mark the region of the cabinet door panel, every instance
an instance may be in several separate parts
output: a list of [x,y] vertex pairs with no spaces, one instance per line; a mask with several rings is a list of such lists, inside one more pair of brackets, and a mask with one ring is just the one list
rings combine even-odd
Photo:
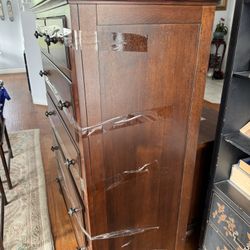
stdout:
[[[93,191],[92,202],[95,209],[92,220],[92,235],[97,235],[113,232],[120,234],[118,238],[109,240],[109,249],[119,249],[131,241],[126,248],[131,249],[174,249],[180,200],[190,107],[196,68],[196,63],[200,26],[195,24],[158,24],[154,25],[138,25],[102,26],[98,27],[100,96],[101,118],[100,122],[111,120],[103,125],[98,134],[90,133],[88,137],[91,155],[91,168]],[[105,211],[105,223],[97,224],[104,209]],[[125,230],[130,230],[133,236],[121,237],[126,235]],[[102,143],[102,150],[100,151],[94,146]],[[95,117],[90,108],[88,112],[89,117]]]

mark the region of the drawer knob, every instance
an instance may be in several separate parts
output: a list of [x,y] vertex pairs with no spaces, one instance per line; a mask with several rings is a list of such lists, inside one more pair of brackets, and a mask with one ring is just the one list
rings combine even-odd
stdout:
[[75,160],[72,160],[66,159],[65,165],[69,168],[74,165],[75,165]]
[[41,77],[49,75],[48,74],[48,72],[40,70],[39,74]]
[[59,177],[58,177],[54,180],[58,183],[62,182],[61,181]]
[[45,41],[49,47],[51,44],[52,43],[56,44],[59,40],[57,37],[51,37],[48,35],[46,35],[45,37]]
[[71,208],[68,210],[68,214],[71,216],[72,216],[77,212],[80,210],[76,208]]
[[46,118],[47,117],[54,115],[55,115],[55,111],[46,111],[45,114]]
[[67,101],[63,102],[61,100],[57,103],[59,104],[57,105],[60,110],[63,110],[64,107],[67,108],[71,107],[70,106],[70,102]]
[[34,35],[36,38],[37,39],[40,37],[44,36],[37,31],[35,31]]
[[250,246],[244,246],[241,242],[238,237],[239,237],[239,233],[236,231],[237,232],[233,232],[233,234],[234,242],[238,245],[240,249],[245,250],[250,250]]
[[53,152],[59,149],[59,146],[52,146],[51,149],[52,153]]

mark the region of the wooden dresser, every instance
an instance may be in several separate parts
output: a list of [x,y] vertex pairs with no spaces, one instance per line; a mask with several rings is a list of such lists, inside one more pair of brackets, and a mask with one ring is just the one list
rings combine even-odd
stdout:
[[47,88],[48,106],[47,115],[51,123],[54,142],[52,149],[55,153],[58,164],[58,183],[74,227],[79,249],[100,250],[110,250],[127,249],[133,250],[174,249],[183,249],[186,236],[200,120],[210,45],[215,5],[216,0],[156,1],[65,1],[33,1],[33,9],[37,17],[37,29],[35,34],[41,47],[43,65],[40,74],[45,80]]

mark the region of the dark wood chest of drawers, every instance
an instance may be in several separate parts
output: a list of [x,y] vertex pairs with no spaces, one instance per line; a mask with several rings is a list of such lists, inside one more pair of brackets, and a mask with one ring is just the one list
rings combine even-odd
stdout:
[[69,1],[69,5],[63,1],[54,1],[55,9],[51,1],[44,1],[33,8],[37,14],[37,30],[35,34],[41,47],[44,68],[40,73],[45,79],[47,87],[48,105],[47,115],[51,122],[54,139],[53,149],[58,160],[58,181],[74,226],[80,249],[113,250],[122,249],[141,250],[164,249],[183,249],[188,219],[196,150],[210,43],[215,1],[140,1],[136,2],[124,1]]

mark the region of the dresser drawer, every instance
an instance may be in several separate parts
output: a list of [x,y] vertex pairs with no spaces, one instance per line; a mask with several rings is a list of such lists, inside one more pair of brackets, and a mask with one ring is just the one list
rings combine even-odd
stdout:
[[46,56],[42,55],[43,68],[46,75],[45,78],[47,90],[56,105],[58,110],[72,137],[78,142],[78,136],[76,132],[74,127],[70,121],[71,118],[71,120],[75,117],[74,114],[74,107],[72,87],[72,83],[60,73],[60,72]]
[[52,42],[48,43],[48,52],[50,57],[55,64],[69,77],[70,77],[70,71],[71,67],[70,65],[69,48],[68,48],[64,38],[65,30],[67,27],[67,18],[65,15],[61,15],[63,16],[51,17],[46,18],[46,22],[47,38],[48,40],[48,37],[53,37],[53,33],[56,29],[57,31],[58,41],[55,43]]
[[71,192],[70,187],[69,188],[67,181],[68,183],[70,177],[67,174],[64,169],[65,168],[62,162],[62,157],[59,153],[57,157],[58,169],[58,176],[57,180],[59,185],[60,191],[62,195],[69,215],[75,232],[75,234],[77,241],[79,247],[85,247],[86,245],[86,241],[85,236],[83,232],[84,224],[84,212],[81,204],[76,196],[75,196],[74,192]]
[[230,243],[235,249],[250,249],[250,225],[245,221],[226,203],[214,192],[212,200],[210,216],[210,222],[216,226],[219,231]]
[[203,245],[203,249],[206,250],[233,250],[233,248],[220,236],[218,231],[209,224],[207,226],[206,232],[206,236]]
[[[70,10],[68,5],[64,5],[54,10],[50,10],[46,12],[39,14],[37,18],[36,32],[38,41],[42,51],[47,55],[67,77],[71,78],[71,74],[70,53],[69,47],[71,46],[72,40],[71,21],[70,14]],[[42,27],[40,24],[40,20],[44,20],[44,24]]]
[[36,21],[36,30],[34,34],[35,38],[36,37],[41,50],[44,53],[48,53],[48,47],[44,40],[44,32],[45,32],[44,30],[46,25],[45,20],[45,18],[37,18]]
[[80,155],[78,149],[75,147],[70,138],[60,118],[56,108],[53,103],[53,102],[48,94],[47,96],[48,102],[48,111],[49,117],[54,133],[56,141],[56,145],[53,146],[59,146],[60,149],[65,159],[65,165],[68,165],[68,169],[71,175],[75,185],[80,195],[82,196],[85,189],[84,186],[84,182],[81,177],[80,159]]

